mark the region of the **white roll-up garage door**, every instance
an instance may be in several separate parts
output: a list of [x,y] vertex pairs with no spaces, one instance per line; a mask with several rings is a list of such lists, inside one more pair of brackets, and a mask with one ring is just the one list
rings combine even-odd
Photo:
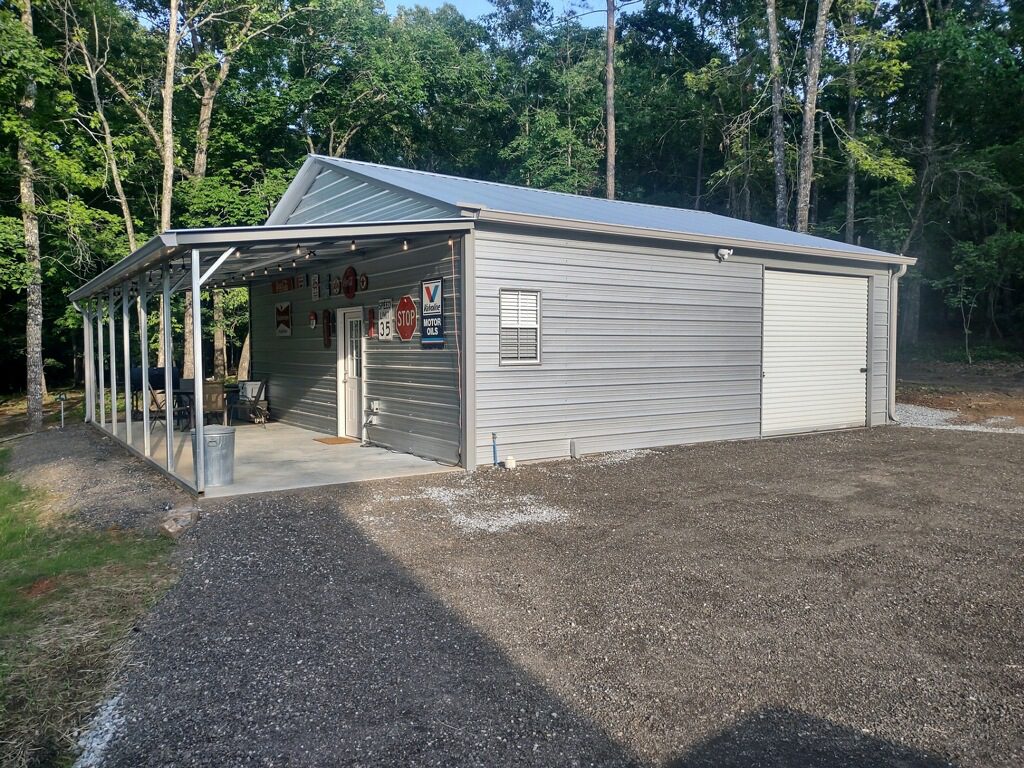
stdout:
[[866,423],[867,382],[868,280],[864,278],[765,270],[764,286],[762,434],[771,435],[862,426]]

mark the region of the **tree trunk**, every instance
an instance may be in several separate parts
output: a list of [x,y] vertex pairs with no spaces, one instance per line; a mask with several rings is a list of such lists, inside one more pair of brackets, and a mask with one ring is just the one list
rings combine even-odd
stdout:
[[[99,90],[97,73],[91,57],[83,42],[81,46],[84,61],[97,113],[103,133],[105,156],[124,221],[130,251],[134,252],[137,248],[136,234],[128,200],[124,188],[115,152],[111,130]],[[94,15],[93,22],[97,45],[99,45],[98,29]]]
[[[160,217],[160,232],[171,229],[171,222],[174,176],[174,154],[173,109],[177,47],[179,38],[178,31],[178,0],[169,0],[169,25],[166,49],[164,80],[161,93],[162,97],[161,156],[163,160]],[[161,297],[157,327],[158,337],[158,365],[163,365],[165,356],[164,339],[165,334],[164,323],[163,298]],[[184,343],[182,348],[187,361],[191,364],[191,349],[189,343]],[[185,322],[190,322],[191,315],[186,307]]]
[[[856,179],[856,162],[853,152],[847,152],[847,159],[846,200],[845,223],[845,241],[850,244],[855,242]],[[857,54],[852,39],[848,47],[848,62],[849,68],[848,79],[847,130],[848,136],[851,141],[855,140],[857,132],[857,74],[856,70]],[[856,23],[856,14],[851,12],[849,20],[851,31]]]
[[[917,189],[917,200],[911,226],[902,245],[901,254],[907,255],[915,245],[922,232],[927,205],[930,196],[931,168],[934,157],[935,133],[940,86],[941,62],[935,62],[931,69],[929,88],[926,95],[922,134],[922,155],[918,170]],[[916,345],[919,339],[921,299],[921,282],[924,265],[923,253],[917,253],[918,263],[913,267],[908,285],[907,298],[900,324],[900,339],[903,344]]]
[[222,381],[227,375],[226,334],[224,327],[223,292],[215,289],[212,291],[213,297],[213,375],[215,379]]
[[832,0],[819,0],[818,10],[812,44],[807,56],[807,67],[801,141],[798,169],[798,180],[796,206],[796,230],[800,232],[808,232],[811,187],[813,178],[817,112],[816,105],[820,85],[819,80],[821,63],[827,30],[828,15]]
[[210,132],[212,121],[214,95],[208,87],[204,93],[200,103],[199,120],[197,132],[197,140],[194,158],[193,176],[200,179],[204,178],[206,174]]
[[615,114],[615,84],[614,55],[616,31],[615,12],[615,0],[607,0],[605,83],[606,139],[606,198],[615,200],[616,194],[616,137]]
[[[18,139],[17,158],[19,173],[19,204],[21,208],[28,275],[26,325],[26,373],[28,429],[32,431],[40,431],[43,425],[44,376],[42,346],[42,281],[38,217],[36,212],[35,181],[35,170],[26,136],[29,122],[33,119],[37,90],[35,79],[30,76],[27,80],[19,105],[20,115],[25,124]],[[21,22],[30,36],[34,35],[31,0],[24,0],[21,9]]]
[[701,205],[703,185],[704,181],[703,176],[703,170],[705,149],[706,137],[706,129],[702,120],[697,160],[696,176],[696,180],[694,196],[694,210],[701,210]]
[[788,204],[785,153],[785,141],[783,115],[783,95],[780,47],[779,42],[775,0],[767,0],[767,13],[772,91],[772,137],[775,190],[775,219],[777,227],[785,229],[788,225]]
[[249,380],[251,364],[250,345],[250,333],[247,331],[239,357],[237,371],[237,381],[243,381]]
[[165,65],[164,80],[161,93],[162,97],[162,178],[160,224],[160,230],[165,231],[171,228],[171,221],[174,175],[174,150],[173,113],[177,48],[179,39],[178,28],[178,0],[169,0],[169,25],[165,56]]

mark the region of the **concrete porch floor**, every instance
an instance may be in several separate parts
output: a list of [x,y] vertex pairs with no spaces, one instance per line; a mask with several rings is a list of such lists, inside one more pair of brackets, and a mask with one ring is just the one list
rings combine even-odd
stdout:
[[[453,471],[460,469],[412,455],[357,443],[330,445],[316,441],[326,435],[280,423],[270,423],[265,426],[243,423],[235,425],[234,483],[227,486],[208,486],[204,495],[209,498],[239,495]],[[190,433],[176,431],[173,438],[174,474],[191,488],[195,485]],[[161,422],[151,425],[151,459],[162,468],[166,467],[165,427]],[[139,454],[144,454],[143,426],[141,421],[132,421],[132,446]],[[122,419],[117,426],[116,437],[125,443],[126,425]],[[104,431],[113,435],[109,421]]]

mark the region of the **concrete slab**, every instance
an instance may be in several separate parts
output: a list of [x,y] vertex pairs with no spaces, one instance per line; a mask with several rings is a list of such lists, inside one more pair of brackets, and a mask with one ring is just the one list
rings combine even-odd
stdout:
[[[245,423],[236,425],[234,468],[234,484],[207,488],[204,495],[209,498],[231,496],[453,471],[461,469],[415,456],[357,443],[330,445],[318,441],[322,434],[280,423],[271,423],[264,426]],[[173,437],[174,475],[190,487],[195,488],[190,432],[176,432]],[[162,423],[151,427],[151,461],[166,468],[165,430]],[[133,422],[131,447],[144,455],[142,422]],[[124,443],[126,426],[121,420],[115,436]],[[112,434],[109,423],[105,431]]]

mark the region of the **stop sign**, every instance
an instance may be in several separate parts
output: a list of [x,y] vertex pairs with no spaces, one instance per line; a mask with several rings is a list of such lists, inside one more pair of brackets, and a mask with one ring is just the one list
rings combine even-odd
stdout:
[[415,305],[411,297],[406,295],[399,300],[396,310],[396,328],[400,338],[404,341],[408,341],[412,339],[417,323],[417,313]]

